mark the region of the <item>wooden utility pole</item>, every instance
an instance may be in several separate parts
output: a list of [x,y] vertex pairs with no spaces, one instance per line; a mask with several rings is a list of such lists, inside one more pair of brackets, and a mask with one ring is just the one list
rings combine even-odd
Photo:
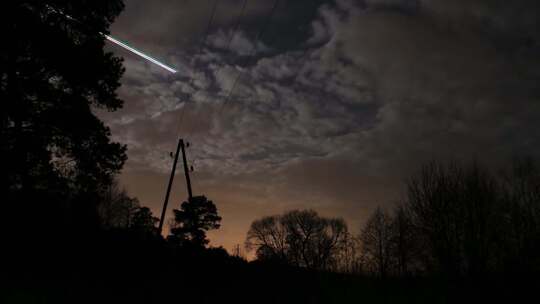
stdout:
[[158,235],[161,235],[164,222],[169,198],[175,174],[178,159],[179,153],[181,146],[183,151],[183,143],[182,139],[179,139],[174,159],[173,166],[171,172],[164,202],[158,229]]
[[[184,171],[186,180],[186,184],[188,193],[188,199],[191,200],[192,198],[192,191],[190,178],[186,155],[185,151],[185,147],[184,143],[182,139],[180,139],[180,143],[182,151],[183,161]],[[188,142],[188,146],[189,148],[189,144]]]
[[167,207],[172,187],[178,160],[180,150],[181,148],[182,154],[183,164],[188,194],[188,199],[191,200],[192,198],[192,191],[190,178],[185,149],[185,145],[183,139],[179,139],[177,146],[176,152],[174,158],[173,166],[171,172],[165,198],[164,205],[162,211],[158,229],[158,233],[161,234],[163,228]]

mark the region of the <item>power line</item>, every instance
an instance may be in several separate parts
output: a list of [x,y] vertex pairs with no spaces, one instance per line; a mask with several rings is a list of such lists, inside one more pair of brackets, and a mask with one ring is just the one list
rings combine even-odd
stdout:
[[[257,50],[256,45],[257,41],[259,41],[267,29],[274,14],[277,9],[280,0],[274,0],[274,4],[266,17],[266,19],[256,35],[254,44],[252,49],[248,56],[249,57],[254,56]],[[220,116],[223,111],[224,107],[227,102],[231,98],[235,88],[236,88],[238,82],[242,75],[242,72],[240,71],[234,81],[233,84],[229,90],[229,92],[223,102],[218,113]],[[187,133],[187,137],[192,133],[195,128],[192,126]],[[230,38],[232,42],[232,40],[233,36]]]
[[227,45],[226,50],[230,50],[230,46],[233,40],[240,25],[241,20],[245,11],[245,10],[248,0],[244,0],[241,10],[237,18],[237,20],[233,28],[233,30],[230,38]]
[[[247,6],[248,0],[244,0],[239,14],[238,15],[229,40],[226,49],[229,53],[232,41],[236,35]],[[203,37],[200,43],[199,53],[202,53],[205,43],[210,32],[213,21],[215,17],[217,6],[217,0],[215,0],[212,7],[212,11]],[[186,108],[188,104],[186,103],[182,109],[179,117],[179,121],[178,125],[176,129],[176,134],[179,135],[184,121],[187,121],[189,119],[184,119]],[[195,78],[193,76],[190,80],[189,85],[192,85]],[[191,134],[191,130],[187,132],[188,136]]]
[[[260,28],[255,38],[255,43],[253,44],[253,48],[248,56],[249,57],[254,56],[257,50],[256,45],[257,41],[259,41],[267,29],[274,14],[277,9],[280,0],[275,0],[273,5],[271,9],[266,17],[266,19]],[[240,22],[245,10],[247,4],[247,0],[246,0],[243,5],[233,32],[228,44],[226,52],[230,52],[231,43],[235,36],[239,26]],[[236,78],[234,84],[230,89],[227,97],[223,103],[221,107],[218,115],[222,114],[225,103],[231,98],[237,83],[242,75],[241,71]],[[195,121],[194,123],[188,130],[185,137],[188,138],[196,128],[196,124],[200,121]],[[203,97],[205,102],[207,98],[208,100],[208,95]]]
[[204,45],[204,44],[211,29],[212,24],[215,17],[216,9],[218,0],[214,0],[214,2],[212,8],[211,16],[209,21],[204,35],[204,40],[203,38],[201,45],[200,43],[200,48],[199,53],[201,53],[203,49]]
[[[258,49],[256,44],[261,38],[266,31],[279,4],[279,0],[275,0],[273,5],[267,16],[265,21],[261,27],[256,35],[253,47],[248,57],[253,57]],[[219,111],[218,116],[222,114],[224,107],[228,100],[231,98],[235,88],[239,80],[243,73],[240,71],[229,91],[228,95],[222,104]],[[232,35],[227,46],[227,52],[231,51],[230,50],[231,43],[234,38],[242,16],[244,12],[247,0],[244,3],[239,16]],[[195,129],[196,129],[194,124],[189,130],[186,135],[188,138]],[[194,123],[197,124],[198,120]]]
[[[217,5],[218,0],[214,0],[212,7],[211,12],[208,23],[205,30],[201,40],[199,43],[200,47],[199,48],[199,53],[202,53],[204,46],[212,26],[215,17]],[[184,121],[185,112],[186,112],[187,103],[185,103],[181,110],[175,134],[179,135]],[[192,77],[189,82],[188,85],[192,85],[195,77]]]
[[[249,55],[249,57],[250,57],[254,56],[256,51],[257,51],[256,44],[260,39],[266,30],[269,25],[272,18],[278,6],[279,2],[279,0],[275,0],[272,8],[267,18],[265,23],[256,36],[252,51]],[[228,94],[224,100],[220,109],[218,115],[221,115],[225,106],[232,96],[235,89],[239,81],[243,74],[240,70],[234,82],[230,89]]]
[[[239,28],[242,18],[244,15],[248,0],[244,0],[239,14],[237,18],[230,37],[225,50],[227,53],[231,51],[231,44]],[[193,125],[186,133],[186,138],[190,136],[194,128],[193,129]],[[207,97],[203,97],[206,101]]]

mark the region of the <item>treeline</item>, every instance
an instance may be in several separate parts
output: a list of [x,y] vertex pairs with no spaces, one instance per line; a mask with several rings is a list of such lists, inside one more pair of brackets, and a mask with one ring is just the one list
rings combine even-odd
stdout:
[[252,223],[246,239],[246,247],[255,252],[257,259],[322,270],[374,275],[380,277],[441,276],[448,277],[467,277],[535,274],[540,270],[540,171],[537,164],[529,159],[515,160],[508,168],[493,170],[477,162],[431,163],[426,165],[415,175],[407,181],[404,198],[388,210],[379,207],[373,213],[359,232],[355,234],[349,231],[343,219],[323,218],[313,210],[287,212],[282,215],[265,217]]
[[[0,223],[0,234],[6,253],[14,256],[12,260],[22,260],[21,253],[33,252],[37,248],[52,248],[67,242],[84,241],[100,230],[99,204],[103,199],[103,195],[121,169],[127,157],[126,146],[111,140],[111,130],[96,116],[95,109],[114,111],[121,108],[123,103],[116,94],[123,71],[122,60],[104,51],[104,37],[99,33],[107,33],[110,25],[123,8],[123,1],[95,1],[84,3],[64,1],[7,1],[0,18],[2,35],[13,42],[0,50],[0,99],[2,106],[0,113],[0,167],[2,171],[0,185],[3,219]],[[84,26],[77,22],[72,20],[84,20]],[[35,257],[27,257],[31,262]]]
[[[111,140],[111,131],[97,115],[97,110],[113,112],[123,107],[123,102],[117,94],[123,72],[122,58],[104,50],[105,40],[104,35],[125,6],[122,0],[79,2],[59,0],[55,1],[7,1],[0,18],[0,30],[11,43],[0,50],[0,100],[3,106],[0,112],[0,169],[0,194],[3,218],[0,222],[0,240],[6,250],[8,265],[21,264],[50,264],[44,256],[55,258],[75,247],[84,252],[112,234],[132,239],[164,241],[155,226],[157,221],[148,208],[140,206],[138,201],[119,188],[116,179],[127,159],[127,146]],[[203,246],[208,242],[204,231],[220,227],[216,206],[204,197],[194,197],[183,204],[175,213],[168,244]],[[36,258],[33,254],[37,248],[47,248],[47,253]]]
[[183,202],[178,209],[172,209],[174,216],[169,222],[170,231],[167,237],[163,238],[158,229],[159,218],[155,217],[148,207],[141,206],[137,198],[130,197],[125,189],[120,187],[116,180],[99,191],[99,198],[96,205],[98,217],[98,227],[102,232],[114,231],[118,233],[129,233],[135,237],[147,240],[165,241],[169,246],[182,247],[193,249],[203,249],[208,245],[209,241],[206,235],[207,230],[219,229],[221,218],[213,201],[209,200],[204,196],[195,196]]
[[134,230],[146,233],[153,234],[157,234],[156,226],[159,220],[158,218],[154,217],[151,211],[148,207],[141,206],[137,198],[130,197],[125,189],[120,187],[116,180],[100,191],[100,198],[97,204],[97,210],[100,227],[105,230],[116,229]]

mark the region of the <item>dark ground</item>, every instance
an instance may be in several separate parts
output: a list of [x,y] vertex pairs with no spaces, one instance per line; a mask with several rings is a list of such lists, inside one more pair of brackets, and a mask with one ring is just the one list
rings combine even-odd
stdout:
[[108,234],[61,251],[52,246],[36,248],[27,255],[11,256],[13,262],[2,275],[3,284],[0,288],[0,303],[227,303],[525,303],[528,296],[533,295],[540,286],[538,278],[525,278],[516,275],[496,278],[457,279],[429,278],[392,278],[383,280],[371,277],[320,272],[268,263],[247,262],[239,258],[229,256],[223,249],[175,249],[160,240],[151,239],[141,240],[124,235],[112,235]]

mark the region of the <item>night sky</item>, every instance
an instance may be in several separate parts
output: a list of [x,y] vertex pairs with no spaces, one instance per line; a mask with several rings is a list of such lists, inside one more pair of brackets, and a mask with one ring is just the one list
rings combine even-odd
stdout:
[[[126,70],[119,94],[125,102],[124,109],[114,113],[100,113],[112,130],[114,139],[128,145],[128,159],[120,180],[131,194],[160,214],[172,161],[168,152],[174,151],[179,135],[192,143],[187,155],[195,168],[192,178],[195,195],[204,194],[215,202],[223,219],[221,230],[210,233],[211,245],[229,248],[243,243],[248,227],[254,219],[296,208],[312,208],[324,215],[345,217],[351,231],[357,233],[368,215],[378,205],[389,206],[402,196],[403,181],[429,160],[476,159],[498,166],[515,156],[537,155],[540,147],[540,8],[537,0],[504,1],[500,0],[281,0],[262,34],[256,39],[273,5],[274,0],[249,0],[229,49],[228,42],[236,26],[243,0],[218,0],[215,18],[204,44],[202,44],[214,0],[127,0],[125,10],[111,29],[113,35],[177,68],[179,72],[174,75],[114,46],[107,48],[124,58]],[[169,209],[176,208],[187,197],[182,170],[178,170]],[[222,105],[237,77],[238,81],[229,101]]]

